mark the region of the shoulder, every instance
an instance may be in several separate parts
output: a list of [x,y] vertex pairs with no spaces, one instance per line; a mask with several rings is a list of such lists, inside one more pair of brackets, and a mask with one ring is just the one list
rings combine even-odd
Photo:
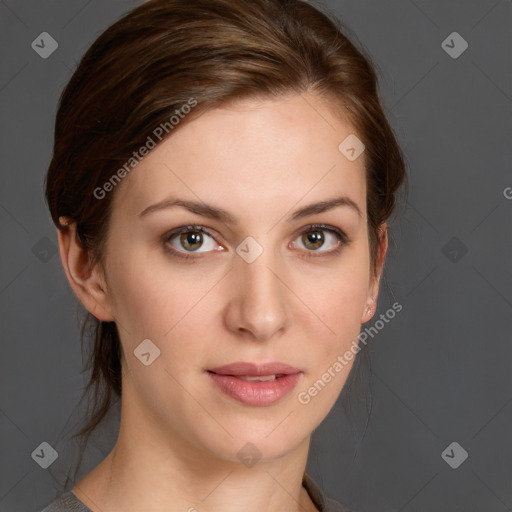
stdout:
[[353,510],[341,505],[339,502],[332,499],[326,498],[325,501],[325,505],[324,512],[357,512]]
[[92,512],[89,508],[78,499],[72,492],[68,491],[58,497],[43,509],[41,512]]
[[[303,479],[303,486],[307,491],[319,512],[355,512],[344,507],[337,501],[325,497],[322,491],[309,475],[305,473]],[[68,491],[58,497],[43,509],[41,512],[92,512],[89,508],[78,499],[72,492]]]
[[304,472],[303,481],[303,485],[319,512],[355,512],[341,505],[338,501],[331,499],[325,497],[321,489],[311,477]]

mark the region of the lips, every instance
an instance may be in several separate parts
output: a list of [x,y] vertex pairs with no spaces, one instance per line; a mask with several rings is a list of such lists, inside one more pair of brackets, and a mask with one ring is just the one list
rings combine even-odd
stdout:
[[273,362],[258,364],[247,362],[238,362],[207,370],[219,375],[244,376],[255,377],[275,375],[278,376],[282,376],[296,374],[301,372],[301,370],[286,364],[278,362]]
[[208,375],[223,393],[243,404],[254,406],[262,406],[269,405],[279,400],[289,393],[296,386],[302,375],[302,371],[287,364],[276,362],[261,364],[238,362],[212,369],[207,371]]

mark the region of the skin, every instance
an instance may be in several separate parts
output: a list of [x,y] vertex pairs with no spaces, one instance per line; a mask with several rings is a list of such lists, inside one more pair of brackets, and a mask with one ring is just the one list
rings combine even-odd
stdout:
[[[123,349],[123,388],[120,434],[113,451],[71,490],[94,512],[194,510],[202,511],[316,511],[302,484],[311,435],[334,404],[348,376],[353,360],[306,405],[299,403],[298,394],[313,385],[359,335],[361,324],[370,320],[375,308],[381,272],[387,248],[386,228],[383,224],[375,275],[371,272],[367,225],[364,154],[350,162],[337,147],[354,129],[333,113],[326,102],[311,94],[256,101],[245,101],[209,111],[183,126],[158,146],[116,187],[103,264],[90,268],[87,255],[75,239],[75,224],[68,218],[69,229],[59,234],[60,255],[69,283],[85,307],[100,320],[117,322]],[[212,382],[204,370],[237,361],[281,361],[303,370],[297,388],[276,403],[261,407],[244,405],[225,395]],[[144,209],[171,196],[206,203],[229,211],[238,223],[228,224],[175,206],[139,216]],[[168,241],[162,240],[167,232],[191,224],[210,229],[197,253],[180,244],[179,235]],[[286,220],[300,207],[339,196],[349,197],[360,211],[345,205],[291,221]],[[343,244],[332,232],[320,230],[325,242],[316,250],[301,233],[319,233],[313,222],[341,229],[349,239]],[[263,247],[263,254],[249,264],[235,252],[238,245],[250,235]],[[160,356],[146,367],[133,353],[143,339],[150,339],[161,350]],[[261,460],[251,468],[238,461],[237,452],[249,441],[263,454]],[[173,257],[167,246],[191,255],[192,259]]]

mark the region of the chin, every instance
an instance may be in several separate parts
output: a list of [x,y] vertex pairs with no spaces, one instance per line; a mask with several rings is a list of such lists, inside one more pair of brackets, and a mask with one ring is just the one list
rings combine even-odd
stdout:
[[274,415],[265,420],[250,420],[246,418],[228,421],[228,430],[233,437],[229,436],[225,431],[217,432],[216,436],[209,437],[207,433],[203,433],[202,445],[212,455],[227,462],[235,462],[245,464],[251,468],[251,461],[269,462],[283,457],[295,449],[309,438],[313,430],[314,426],[309,430],[302,419],[294,418],[295,424],[291,425],[286,418],[289,414],[289,421],[296,415],[286,412],[276,420]]

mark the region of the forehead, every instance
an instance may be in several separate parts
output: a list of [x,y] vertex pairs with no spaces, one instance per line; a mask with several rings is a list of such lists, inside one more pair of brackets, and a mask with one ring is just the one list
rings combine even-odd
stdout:
[[185,196],[190,199],[248,209],[255,214],[261,209],[261,203],[286,205],[299,202],[303,198],[311,200],[337,194],[349,195],[365,211],[366,184],[363,154],[351,162],[339,149],[340,143],[356,132],[353,127],[316,96],[296,95],[283,98],[241,101],[207,111],[192,121],[186,122],[148,154],[124,180],[114,196],[115,210],[121,208],[132,214],[138,213],[150,204],[163,199],[170,194]]

